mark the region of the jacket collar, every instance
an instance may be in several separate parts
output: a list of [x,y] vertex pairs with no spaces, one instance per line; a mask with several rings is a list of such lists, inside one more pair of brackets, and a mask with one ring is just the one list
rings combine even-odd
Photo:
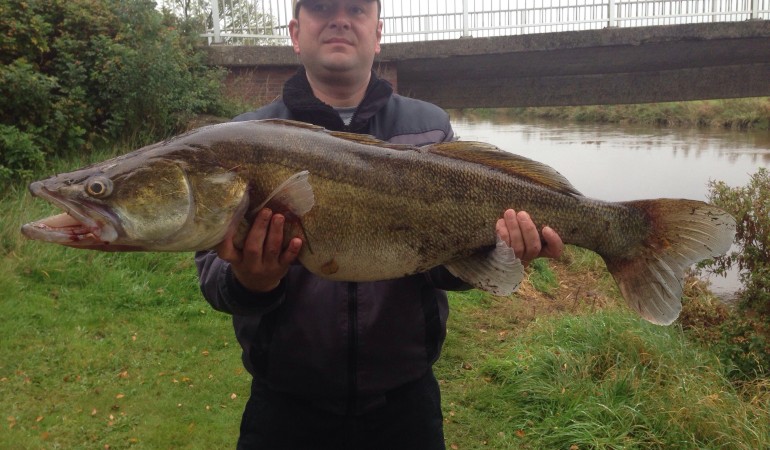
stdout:
[[388,101],[393,92],[392,86],[386,81],[378,77],[373,70],[364,98],[358,107],[349,126],[346,126],[334,108],[315,97],[308,81],[304,67],[301,67],[285,84],[283,90],[283,101],[296,120],[318,125],[330,130],[339,131],[347,131],[363,133],[367,133],[369,121]]

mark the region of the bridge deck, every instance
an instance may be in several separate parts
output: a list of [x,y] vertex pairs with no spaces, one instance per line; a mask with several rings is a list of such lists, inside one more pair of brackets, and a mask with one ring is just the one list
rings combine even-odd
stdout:
[[[733,23],[692,24],[633,28],[618,28],[512,36],[407,43],[385,44],[375,65],[396,83],[400,93],[433,102],[446,108],[536,106],[636,103],[762,96],[770,96],[770,21],[759,20]],[[237,70],[247,67],[263,72],[287,73],[285,68],[297,66],[298,62],[290,47],[255,47],[209,46],[209,63]]]

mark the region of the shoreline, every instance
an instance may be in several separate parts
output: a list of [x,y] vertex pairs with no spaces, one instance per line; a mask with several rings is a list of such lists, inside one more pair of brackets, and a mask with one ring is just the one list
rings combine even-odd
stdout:
[[478,118],[489,118],[497,116],[519,119],[534,119],[557,120],[584,123],[632,124],[668,127],[695,128],[716,128],[745,131],[770,130],[770,97],[749,98],[642,104],[541,107],[495,108],[471,108],[449,110],[462,116]]

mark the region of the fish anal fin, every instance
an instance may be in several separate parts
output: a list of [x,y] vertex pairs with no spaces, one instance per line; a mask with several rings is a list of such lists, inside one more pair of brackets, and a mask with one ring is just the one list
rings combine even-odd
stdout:
[[701,260],[721,255],[728,251],[733,241],[736,224],[734,218],[719,208],[699,201],[670,199],[628,201],[621,204],[642,211],[648,219],[651,229],[647,238],[635,248],[630,248],[627,256],[605,257],[608,270],[613,275],[628,306],[652,323],[666,325],[672,323],[680,314],[684,274],[689,267]]
[[434,144],[422,148],[421,151],[467,162],[480,164],[491,167],[516,177],[524,179],[563,193],[574,195],[582,195],[566,178],[550,166],[525,157],[504,151],[493,145],[479,142],[465,141],[453,141]]
[[497,246],[489,252],[480,253],[446,264],[445,267],[455,276],[477,288],[499,296],[507,296],[516,291],[524,278],[524,268],[521,262],[514,253],[513,249],[501,240],[498,235]]

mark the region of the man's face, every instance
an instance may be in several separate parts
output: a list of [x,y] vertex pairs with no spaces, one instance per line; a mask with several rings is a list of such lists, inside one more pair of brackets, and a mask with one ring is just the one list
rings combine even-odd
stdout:
[[368,73],[371,69],[375,55],[380,52],[380,41],[382,34],[382,23],[379,19],[378,2],[371,0],[303,0],[300,7],[298,18],[291,21],[289,27],[294,48],[308,71],[318,76],[325,76],[357,72]]

